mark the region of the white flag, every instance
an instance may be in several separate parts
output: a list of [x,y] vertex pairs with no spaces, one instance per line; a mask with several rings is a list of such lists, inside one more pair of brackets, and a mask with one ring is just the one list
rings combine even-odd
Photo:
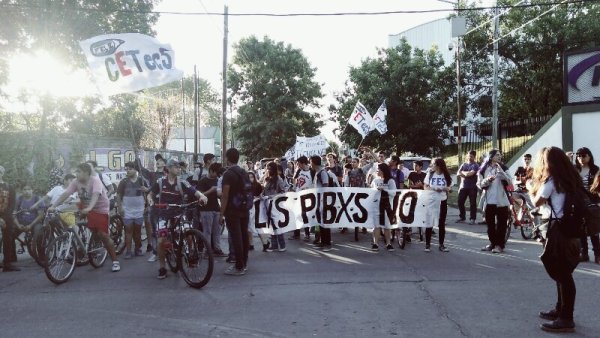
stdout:
[[372,130],[374,129],[374,122],[371,116],[365,107],[358,101],[354,110],[350,117],[348,123],[352,126],[361,134],[363,138]]
[[375,129],[377,129],[379,133],[383,135],[387,132],[387,125],[386,123],[387,109],[386,105],[385,100],[383,102],[376,113],[373,117],[374,125]]
[[98,36],[79,42],[87,59],[90,70],[100,91],[105,95],[111,95],[136,91],[165,84],[182,79],[183,71],[176,69],[174,52],[170,45],[161,43],[153,37],[136,33],[126,33],[124,34],[112,34]]

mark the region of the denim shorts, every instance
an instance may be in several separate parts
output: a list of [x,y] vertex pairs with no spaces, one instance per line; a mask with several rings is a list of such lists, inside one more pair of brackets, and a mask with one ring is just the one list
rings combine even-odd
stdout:
[[144,224],[144,220],[143,217],[139,217],[141,218],[134,218],[126,219],[128,218],[123,219],[123,222],[125,226],[129,226],[134,224],[138,225],[142,225]]

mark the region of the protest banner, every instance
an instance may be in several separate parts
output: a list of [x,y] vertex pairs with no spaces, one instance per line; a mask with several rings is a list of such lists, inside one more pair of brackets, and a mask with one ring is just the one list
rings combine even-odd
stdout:
[[86,57],[91,72],[98,88],[105,95],[109,95],[132,92],[169,83],[181,79],[183,75],[182,71],[176,69],[174,52],[169,44],[162,44],[153,37],[136,33],[127,33],[123,34],[111,34],[98,36],[79,42]]
[[386,123],[387,109],[386,105],[385,100],[383,102],[376,113],[373,117],[374,127],[381,135],[385,134],[387,131],[387,125]]
[[291,160],[296,159],[302,156],[309,157],[315,155],[324,155],[327,148],[329,148],[329,144],[324,135],[316,135],[318,136],[311,137],[297,136],[295,145],[287,151],[285,155],[286,159]]
[[342,187],[340,188],[319,188],[309,189],[298,192],[290,192],[266,198],[256,199],[251,224],[259,233],[268,234],[280,234],[302,228],[316,226],[331,228],[346,227],[350,228],[359,227],[373,228],[378,225],[391,229],[402,227],[432,227],[431,219],[438,216],[432,214],[431,204],[440,202],[436,194],[430,191],[404,189],[385,191],[369,188],[358,188]]
[[354,110],[349,119],[348,123],[352,126],[361,134],[363,138],[374,128],[374,122],[371,116],[365,107],[358,101]]

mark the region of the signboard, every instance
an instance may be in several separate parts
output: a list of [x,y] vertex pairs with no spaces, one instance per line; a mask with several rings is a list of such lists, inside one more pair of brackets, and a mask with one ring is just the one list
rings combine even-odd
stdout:
[[564,60],[564,101],[565,105],[581,104],[586,103],[596,103],[600,102],[600,48],[595,50],[581,51],[565,54]]

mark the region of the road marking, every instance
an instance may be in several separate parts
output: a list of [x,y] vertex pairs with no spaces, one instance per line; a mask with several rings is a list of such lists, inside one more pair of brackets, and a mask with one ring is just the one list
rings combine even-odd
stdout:
[[497,269],[496,268],[491,266],[477,263],[475,264],[482,267],[493,269]]

